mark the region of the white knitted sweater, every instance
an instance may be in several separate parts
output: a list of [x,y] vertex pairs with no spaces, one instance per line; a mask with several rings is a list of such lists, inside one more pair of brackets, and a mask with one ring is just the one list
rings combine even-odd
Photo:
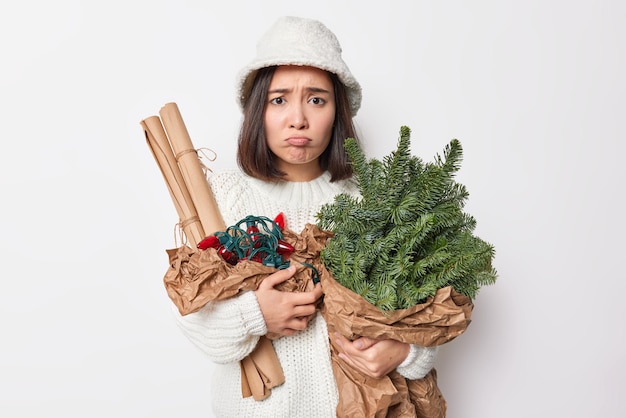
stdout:
[[[263,401],[255,401],[252,397],[242,398],[239,361],[252,351],[260,337],[268,332],[254,292],[246,292],[238,296],[224,301],[210,303],[196,313],[183,316],[172,306],[176,320],[185,335],[216,364],[211,384],[211,400],[216,417],[271,417],[300,418],[335,417],[338,400],[338,391],[333,375],[330,358],[329,338],[325,322],[319,312],[306,329],[292,336],[276,339],[273,343],[285,375],[285,384],[272,389],[271,395]],[[247,176],[237,171],[228,171],[210,176],[210,183],[226,225],[233,225],[248,215],[265,216],[272,219],[280,212],[284,212],[287,228],[300,233],[306,223],[316,223],[315,215],[323,204],[332,202],[335,195],[342,192],[359,193],[351,181],[330,182],[330,175],[326,173],[311,182],[293,182],[267,183]],[[409,379],[421,379],[433,366],[437,349],[412,346],[409,356],[396,370]]]

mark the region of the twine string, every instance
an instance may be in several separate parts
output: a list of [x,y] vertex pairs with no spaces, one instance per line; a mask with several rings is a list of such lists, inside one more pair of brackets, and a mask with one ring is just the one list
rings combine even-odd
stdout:
[[189,240],[185,232],[186,228],[196,222],[200,222],[199,216],[192,216],[184,220],[182,220],[175,225],[174,236],[176,246],[179,247],[178,242],[179,238],[182,246],[188,244]]
[[213,150],[209,148],[204,147],[196,149],[190,149],[184,150],[176,154],[175,157],[176,161],[179,162],[181,157],[189,153],[196,153],[202,171],[205,177],[207,177],[209,173],[212,173],[212,171],[204,161],[205,160],[211,162],[215,161],[217,158],[217,153]]

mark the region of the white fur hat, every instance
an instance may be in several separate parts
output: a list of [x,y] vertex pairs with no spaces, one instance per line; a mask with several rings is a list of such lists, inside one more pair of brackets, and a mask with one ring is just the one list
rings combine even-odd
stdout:
[[346,88],[353,117],[360,107],[362,94],[360,85],[351,73],[341,56],[342,49],[336,37],[325,25],[318,21],[305,18],[288,16],[278,19],[274,24],[260,39],[257,44],[257,57],[239,72],[237,79],[238,102],[242,109],[247,100],[256,74],[259,69],[276,65],[296,65],[316,67],[336,74]]

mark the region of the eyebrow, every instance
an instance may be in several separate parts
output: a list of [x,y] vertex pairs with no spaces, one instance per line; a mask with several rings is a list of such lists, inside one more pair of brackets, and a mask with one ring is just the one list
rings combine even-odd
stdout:
[[[305,91],[309,92],[318,93],[323,93],[330,94],[330,91],[326,89],[318,87],[307,87],[306,86]],[[285,94],[283,93],[288,93],[293,89],[287,88],[278,88],[274,89],[268,90],[268,94],[274,94],[278,93]]]

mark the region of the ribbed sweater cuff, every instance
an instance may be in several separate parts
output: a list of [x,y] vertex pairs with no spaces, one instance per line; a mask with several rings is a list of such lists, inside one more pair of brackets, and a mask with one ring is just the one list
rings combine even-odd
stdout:
[[238,298],[238,302],[240,306],[240,310],[244,324],[248,333],[255,336],[261,336],[267,334],[267,327],[259,305],[255,293],[251,291],[245,291]]
[[406,358],[395,370],[407,379],[414,380],[423,378],[433,367],[436,356],[437,348],[435,347],[423,347],[411,344],[409,353]]

